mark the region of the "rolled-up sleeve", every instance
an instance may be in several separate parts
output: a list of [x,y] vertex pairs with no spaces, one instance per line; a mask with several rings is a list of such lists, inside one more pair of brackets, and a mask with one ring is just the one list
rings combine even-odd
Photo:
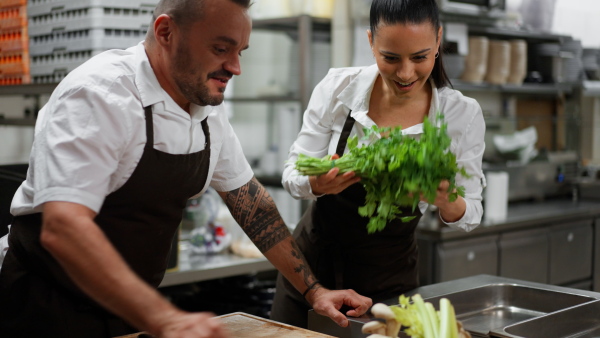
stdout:
[[470,177],[468,178],[458,174],[456,178],[456,185],[465,187],[465,194],[464,198],[466,205],[466,210],[462,218],[458,221],[446,224],[453,228],[465,231],[471,231],[480,224],[483,212],[482,203],[482,191],[486,184],[484,175],[482,169],[482,160],[485,147],[484,137],[486,128],[484,118],[479,104],[472,108],[476,111],[466,123],[466,127],[457,145],[455,152],[458,166],[464,168]]
[[327,155],[329,146],[331,139],[333,119],[331,111],[332,107],[332,100],[335,90],[332,90],[332,76],[327,75],[315,88],[303,117],[303,124],[296,140],[290,148],[288,159],[285,163],[282,178],[282,182],[283,186],[293,198],[313,200],[317,198],[312,192],[309,181],[307,176],[300,175],[295,168],[297,157],[301,154],[313,157],[320,158]]

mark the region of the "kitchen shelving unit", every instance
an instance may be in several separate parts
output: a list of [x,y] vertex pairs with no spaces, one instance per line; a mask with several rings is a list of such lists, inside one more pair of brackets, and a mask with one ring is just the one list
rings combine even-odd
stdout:
[[[313,88],[312,88],[310,76],[314,61],[311,51],[311,46],[314,41],[330,41],[331,19],[313,17],[308,15],[301,15],[291,17],[253,20],[253,30],[259,30],[277,32],[284,32],[293,39],[298,41],[300,57],[299,60],[299,92],[293,97],[286,96],[282,97],[258,97],[251,100],[267,102],[288,101],[296,101],[300,102],[302,111],[306,108]],[[241,99],[232,98],[233,102]]]

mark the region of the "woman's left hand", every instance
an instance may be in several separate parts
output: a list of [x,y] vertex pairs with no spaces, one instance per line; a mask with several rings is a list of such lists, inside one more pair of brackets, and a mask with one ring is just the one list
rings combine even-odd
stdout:
[[[454,202],[450,202],[449,198],[450,194],[456,191],[448,191],[450,184],[448,180],[442,180],[438,186],[437,190],[437,194],[433,204],[439,208],[440,214],[443,220],[447,222],[455,222],[459,220],[464,214],[466,210],[466,203],[462,197],[458,196]],[[421,201],[426,201],[422,195],[421,197]]]

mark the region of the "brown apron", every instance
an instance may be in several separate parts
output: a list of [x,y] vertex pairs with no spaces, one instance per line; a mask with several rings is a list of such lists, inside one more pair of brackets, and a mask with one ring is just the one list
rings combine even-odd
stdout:
[[[204,150],[195,153],[178,155],[165,153],[154,149],[154,137],[151,107],[145,107],[147,141],[141,158],[132,175],[122,187],[107,196],[95,220],[128,265],[144,280],[154,287],[158,287],[165,273],[171,242],[180,223],[187,200],[199,192],[204,186],[208,176],[210,156],[210,137],[207,119],[201,122],[206,141]],[[52,256],[39,243],[42,218],[40,213],[15,218],[9,236],[9,249],[0,273],[0,337],[113,337],[138,331],[102,308],[76,286]]]
[[[319,197],[316,202],[311,204],[294,231],[294,236],[313,272],[322,285],[330,289],[352,289],[364,296],[372,298],[374,303],[395,297],[418,286],[418,276],[417,265],[418,255],[415,230],[422,214],[418,208],[413,213],[411,208],[402,208],[402,216],[417,216],[412,221],[404,223],[398,219],[389,222],[382,231],[369,235],[366,228],[369,219],[358,215],[358,208],[364,204],[366,192],[360,183],[356,183],[339,194]],[[302,296],[286,279],[279,275],[277,282],[277,289],[271,313],[271,318],[278,321],[306,328],[307,324],[307,312],[311,307]],[[356,121],[349,114],[342,131],[336,153],[343,154],[351,131]]]

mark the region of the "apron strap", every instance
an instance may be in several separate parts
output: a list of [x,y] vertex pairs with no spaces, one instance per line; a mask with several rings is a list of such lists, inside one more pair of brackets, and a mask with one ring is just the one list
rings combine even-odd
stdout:
[[349,112],[346,120],[343,127],[336,150],[336,154],[337,154],[341,157],[344,153],[347,144],[347,140],[351,132],[355,122],[355,120],[351,115],[352,110],[349,111]]
[[[350,110],[347,117],[342,130],[340,136],[336,150],[336,152],[340,157],[343,156],[345,149],[347,145],[347,141],[349,137],[355,122],[355,119],[351,115],[352,110]],[[343,261],[342,252],[338,245],[333,248],[333,261],[334,265],[335,285],[335,289],[339,290],[343,288]]]
[[153,124],[152,113],[152,107],[150,106],[146,106],[148,107],[144,107],[145,112],[146,130],[146,134],[147,138],[146,147],[152,149],[154,144]]

